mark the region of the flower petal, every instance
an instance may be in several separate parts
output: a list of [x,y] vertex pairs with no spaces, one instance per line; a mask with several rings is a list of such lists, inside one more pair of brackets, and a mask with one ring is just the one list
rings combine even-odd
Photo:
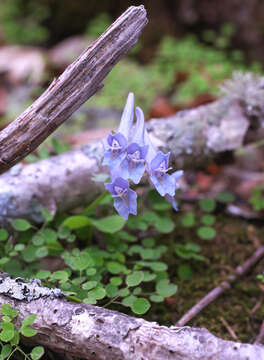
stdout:
[[119,127],[118,132],[122,133],[128,140],[129,138],[129,136],[133,122],[134,114],[134,95],[133,93],[129,93],[127,99],[121,118]]

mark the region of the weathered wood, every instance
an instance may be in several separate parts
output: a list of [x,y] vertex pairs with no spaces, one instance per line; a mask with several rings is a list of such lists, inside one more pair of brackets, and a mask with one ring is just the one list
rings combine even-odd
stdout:
[[160,326],[154,322],[148,322],[139,318],[135,318],[113,311],[98,307],[85,304],[78,304],[69,302],[64,299],[41,298],[30,302],[18,301],[6,296],[0,295],[0,305],[7,303],[19,310],[18,324],[30,314],[37,313],[37,318],[32,326],[38,333],[32,340],[36,344],[41,344],[55,351],[89,360],[134,360],[138,359],[151,360],[241,360],[257,360],[264,359],[264,347],[260,345],[243,344],[236,342],[226,341],[216,337],[205,329],[186,327],[170,327]]
[[[41,206],[48,208],[53,214],[57,212],[66,211],[78,206],[86,204],[102,191],[103,186],[92,181],[92,177],[98,172],[107,171],[101,167],[103,151],[102,144],[98,142],[88,144],[79,149],[32,164],[25,166],[19,164],[8,172],[0,176],[0,224],[4,224],[14,217],[25,217],[32,221],[42,221]],[[154,144],[159,149],[165,152],[171,151],[171,159],[176,169],[199,166],[223,151],[238,149],[243,143],[251,120],[245,115],[243,107],[236,98],[225,97],[211,104],[182,112],[166,119],[154,119],[147,123],[149,132]]]
[[81,56],[67,68],[59,78],[53,81],[47,90],[26,110],[15,120],[3,130],[0,133],[0,173],[2,173],[17,163],[36,148],[59,126],[75,111],[102,86],[102,81],[114,66],[135,44],[143,28],[147,23],[146,12],[143,5],[136,7],[132,6],[125,11],[97,40],[93,42]]

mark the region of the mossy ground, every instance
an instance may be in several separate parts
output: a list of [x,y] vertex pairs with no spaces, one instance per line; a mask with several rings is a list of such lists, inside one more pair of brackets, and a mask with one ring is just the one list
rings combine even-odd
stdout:
[[[216,228],[217,234],[214,240],[201,240],[196,234],[195,228],[187,229],[180,226],[176,228],[172,239],[167,239],[167,243],[173,243],[197,242],[201,247],[201,254],[207,258],[206,262],[193,261],[180,259],[172,254],[168,262],[171,272],[171,277],[178,285],[179,289],[173,299],[167,299],[167,307],[163,304],[157,305],[154,313],[149,314],[149,320],[155,320],[162,324],[170,325],[174,324],[194,305],[229,275],[236,266],[242,265],[245,260],[253,254],[256,249],[248,234],[249,223],[240,219],[226,216],[217,218]],[[233,340],[220,318],[221,316],[234,331],[241,342],[254,342],[264,318],[264,305],[260,306],[253,314],[252,310],[264,295],[259,288],[256,275],[263,271],[263,259],[251,272],[232,284],[230,289],[216,299],[186,325],[206,328],[215,335],[224,339]],[[191,264],[193,275],[191,280],[180,280],[177,274],[177,265],[185,262]],[[264,235],[264,228],[255,228],[257,237],[261,241]]]

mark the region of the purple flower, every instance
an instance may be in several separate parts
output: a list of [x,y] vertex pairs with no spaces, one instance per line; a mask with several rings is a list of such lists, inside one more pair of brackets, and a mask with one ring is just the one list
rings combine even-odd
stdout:
[[137,107],[136,112],[137,121],[134,133],[131,140],[132,142],[127,148],[126,156],[122,162],[120,166],[121,172],[121,176],[125,179],[131,179],[135,184],[139,183],[145,171],[145,160],[148,149],[148,145],[144,145],[144,134],[145,130],[144,115],[141,109]]
[[[175,190],[179,188],[180,186],[178,182],[178,181],[183,175],[183,170],[180,170],[175,172],[170,176],[173,178],[174,182]],[[167,194],[165,195],[165,199],[171,202],[172,206],[174,209],[174,210],[178,211],[178,208],[177,203],[174,198],[175,197]]]
[[108,135],[107,140],[103,142],[104,148],[105,148],[104,159],[102,165],[108,165],[111,173],[116,167],[118,167],[122,161],[125,157],[125,152],[128,144],[128,140],[131,129],[133,123],[134,101],[134,97],[133,93],[129,93],[123,112],[120,123],[119,128],[117,133]]
[[158,152],[157,154],[151,162],[150,165],[150,180],[157,190],[161,196],[165,196],[167,194],[171,196],[175,196],[175,187],[174,185],[175,183],[171,175],[168,175],[167,172],[172,169],[168,167],[168,165],[170,153],[166,154],[161,153],[163,152]]
[[146,159],[147,163],[147,170],[149,174],[151,184],[154,186],[161,196],[164,196],[167,200],[171,202],[173,207],[177,210],[177,205],[174,199],[175,190],[179,188],[178,180],[183,174],[182,170],[174,172],[172,175],[166,173],[172,169],[169,165],[169,159],[170,153],[166,154],[161,152],[157,152],[154,148],[148,134],[145,130],[145,142],[149,147]]
[[131,214],[136,215],[137,213],[137,196],[136,192],[135,192],[129,188],[129,182],[121,177],[117,177],[112,183],[106,183],[105,186],[107,190],[111,193],[113,198],[114,198],[114,206],[117,211],[119,214],[121,216],[127,220],[130,213]]

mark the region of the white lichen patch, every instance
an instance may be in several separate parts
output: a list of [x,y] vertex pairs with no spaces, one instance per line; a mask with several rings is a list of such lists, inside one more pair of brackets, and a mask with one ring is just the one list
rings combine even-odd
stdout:
[[219,126],[210,126],[207,131],[207,140],[206,144],[208,148],[213,150],[214,152],[218,152],[237,149],[242,145],[243,140],[248,128],[249,124],[248,120],[244,116],[239,106],[232,106],[229,111],[221,122]]
[[64,296],[61,290],[57,288],[52,289],[42,286],[40,279],[32,279],[28,281],[22,278],[13,279],[9,277],[0,277],[0,294],[3,294],[17,300],[22,300],[30,302],[30,301],[38,299],[42,297],[48,297],[52,299]]
[[85,311],[80,314],[72,316],[71,325],[71,332],[73,335],[77,335],[81,334],[82,336],[83,337],[88,339],[91,335],[95,333],[94,329],[95,323],[94,319]]

